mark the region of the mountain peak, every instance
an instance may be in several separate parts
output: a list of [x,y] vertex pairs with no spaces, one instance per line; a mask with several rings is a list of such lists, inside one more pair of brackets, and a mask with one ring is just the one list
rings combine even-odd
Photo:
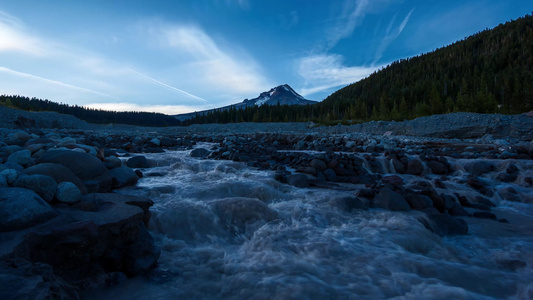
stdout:
[[295,91],[288,84],[284,84],[275,87],[266,92],[262,92],[257,98],[251,99],[246,99],[242,102],[248,106],[255,105],[260,106],[264,104],[271,105],[277,105],[278,103],[281,105],[298,105],[313,104],[317,101],[308,100],[303,97]]

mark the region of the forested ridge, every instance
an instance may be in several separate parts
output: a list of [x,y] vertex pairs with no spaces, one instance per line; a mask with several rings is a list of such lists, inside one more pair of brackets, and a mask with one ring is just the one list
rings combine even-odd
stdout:
[[318,104],[295,108],[289,107],[271,107],[263,106],[231,111],[218,111],[204,115],[199,114],[187,123],[208,123],[247,122],[312,121],[329,124],[361,122],[372,120],[401,120],[436,114],[455,112],[468,112],[514,114],[533,110],[533,16],[527,15],[519,19],[502,24],[493,29],[488,29],[457,42],[429,53],[397,61],[362,80],[347,86],[337,91]]
[[91,123],[118,123],[145,126],[168,126],[213,123],[261,122],[296,122],[313,121],[325,124],[356,123],[372,120],[402,120],[442,113],[461,112],[516,114],[533,110],[533,16],[527,15],[519,19],[501,24],[493,29],[488,29],[457,42],[429,53],[397,61],[359,81],[334,92],[323,101],[313,105],[280,105],[272,106],[266,105],[243,108],[218,109],[204,113],[199,113],[191,119],[181,122],[173,117],[159,113],[106,111],[55,103],[51,101],[19,96],[0,96],[0,105],[31,111],[53,111],[71,115]]
[[372,119],[391,120],[406,119],[429,115],[461,111],[467,112],[515,114],[533,110],[533,16],[527,15],[519,19],[502,24],[491,30],[485,30],[451,45],[436,50],[430,53],[398,61],[360,81],[338,90],[320,103],[322,109],[334,115],[334,119]]
[[173,117],[160,113],[138,112],[119,112],[94,109],[87,108],[75,105],[70,105],[34,98],[30,98],[22,96],[16,96],[0,95],[0,104],[7,107],[30,111],[51,111],[74,116],[89,123],[104,124],[114,123],[156,127],[181,125],[179,121]]

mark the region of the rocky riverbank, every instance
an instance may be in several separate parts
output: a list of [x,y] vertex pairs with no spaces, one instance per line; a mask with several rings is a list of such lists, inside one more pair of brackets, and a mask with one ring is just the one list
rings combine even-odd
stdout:
[[[151,270],[157,263],[159,252],[148,230],[153,202],[150,198],[116,193],[117,189],[135,185],[140,178],[163,176],[149,170],[159,163],[145,158],[142,153],[161,153],[168,150],[191,150],[191,156],[201,159],[230,160],[258,169],[273,171],[276,181],[300,188],[314,188],[349,192],[351,196],[331,199],[331,204],[343,210],[380,209],[395,211],[422,211],[417,220],[430,231],[440,236],[468,234],[470,220],[490,221],[511,231],[518,221],[492,211],[505,201],[533,204],[533,119],[524,115],[510,116],[467,114],[453,114],[418,119],[410,122],[374,122],[353,126],[317,127],[313,124],[249,124],[207,125],[178,128],[144,128],[125,126],[98,126],[86,124],[79,128],[61,129],[50,128],[53,122],[32,122],[30,114],[12,125],[10,129],[0,129],[0,281],[13,289],[4,289],[2,295],[8,298],[77,298],[79,291],[109,286]],[[501,262],[514,270],[529,266],[530,261],[520,259]]]

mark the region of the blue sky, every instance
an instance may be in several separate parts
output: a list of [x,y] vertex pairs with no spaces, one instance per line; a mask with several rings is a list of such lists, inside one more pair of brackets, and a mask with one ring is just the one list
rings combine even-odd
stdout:
[[403,1],[397,0],[310,1],[266,0],[192,0],[188,1],[136,0],[125,1],[3,0],[0,4],[0,94],[14,94],[47,99],[58,102],[115,110],[155,111],[171,114],[208,109],[239,102],[281,84],[288,84],[308,99],[322,100],[337,89],[359,80],[393,61],[431,51],[477,32],[533,12],[533,1],[501,0],[448,1],[432,0]]

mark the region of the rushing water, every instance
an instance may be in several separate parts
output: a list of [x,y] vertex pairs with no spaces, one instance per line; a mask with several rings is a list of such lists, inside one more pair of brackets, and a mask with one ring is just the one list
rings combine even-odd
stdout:
[[[421,212],[395,212],[373,209],[348,212],[337,199],[353,195],[353,191],[335,191],[324,189],[300,189],[276,182],[272,172],[255,170],[240,163],[190,158],[188,150],[146,155],[159,165],[145,172],[155,176],[147,176],[140,180],[136,188],[126,189],[121,192],[149,196],[155,201],[149,229],[162,251],[158,266],[149,276],[132,279],[116,287],[90,293],[85,297],[96,299],[380,299],[384,298],[407,299],[454,299],[533,298],[533,205],[492,199],[499,204],[493,211],[499,218],[508,218],[510,225],[490,220],[467,218],[470,233],[465,236],[440,237],[427,230],[417,219]],[[532,196],[531,189],[520,188],[522,192]],[[457,167],[456,175],[461,176],[461,169]],[[461,188],[452,184],[449,188]]]

